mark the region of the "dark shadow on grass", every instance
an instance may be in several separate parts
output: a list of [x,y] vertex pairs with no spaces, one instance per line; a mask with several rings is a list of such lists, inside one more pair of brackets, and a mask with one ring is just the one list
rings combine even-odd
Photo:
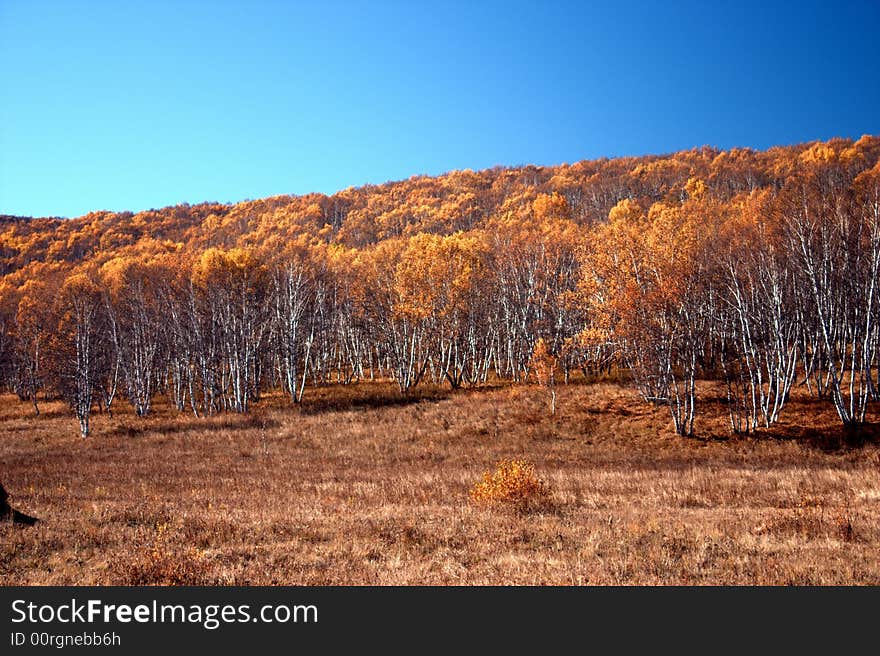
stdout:
[[394,390],[369,390],[362,394],[341,397],[317,398],[310,398],[306,396],[299,407],[302,414],[307,415],[315,415],[330,412],[377,409],[392,407],[403,407],[425,402],[436,402],[450,398],[450,392],[436,389],[418,389],[405,396]]
[[816,427],[794,426],[784,428],[775,428],[765,433],[766,436],[774,439],[799,442],[812,449],[826,453],[837,453],[856,450],[872,445],[880,445],[880,423],[866,423],[853,426]]
[[106,431],[104,435],[111,437],[136,438],[151,433],[166,435],[182,434],[195,430],[203,430],[207,428],[215,430],[236,430],[259,429],[268,430],[280,427],[282,423],[274,419],[268,419],[257,414],[244,415],[227,413],[198,418],[193,416],[185,420],[153,422],[147,422],[142,425],[134,424],[128,424],[120,425]]
[[713,443],[726,443],[738,436],[728,431],[722,432],[707,430],[699,431],[699,427],[693,435],[682,438],[690,440],[694,443],[701,445],[707,445]]

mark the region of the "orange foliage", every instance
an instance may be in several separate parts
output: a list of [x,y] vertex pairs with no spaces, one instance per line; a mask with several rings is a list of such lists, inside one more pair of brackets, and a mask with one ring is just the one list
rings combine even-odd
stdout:
[[538,478],[533,464],[524,460],[503,460],[498,463],[494,472],[490,471],[484,472],[482,479],[471,489],[470,496],[472,501],[477,504],[490,506],[502,504],[524,505],[545,500],[550,494],[549,486]]

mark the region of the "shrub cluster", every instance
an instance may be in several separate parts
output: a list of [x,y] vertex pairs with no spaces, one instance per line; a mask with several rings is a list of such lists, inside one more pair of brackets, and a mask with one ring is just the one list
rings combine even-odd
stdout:
[[550,493],[549,486],[537,477],[534,465],[524,460],[505,460],[498,463],[494,472],[490,471],[484,472],[482,479],[471,489],[470,498],[475,504],[491,506],[502,504],[525,506],[538,502],[546,501]]

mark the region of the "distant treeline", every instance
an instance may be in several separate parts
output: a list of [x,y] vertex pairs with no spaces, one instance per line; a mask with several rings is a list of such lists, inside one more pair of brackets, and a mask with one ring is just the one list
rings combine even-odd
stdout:
[[864,137],[855,142],[839,139],[765,151],[697,149],[668,156],[601,160],[560,166],[464,171],[342,191],[332,196],[279,197],[230,205],[185,205],[135,214],[93,213],[77,219],[0,220],[0,374],[4,383],[39,412],[40,398],[62,397],[70,403],[85,437],[93,408],[111,412],[116,398],[125,398],[141,416],[149,413],[155,395],[165,395],[180,411],[203,415],[225,411],[246,412],[266,389],[283,389],[296,404],[311,385],[390,377],[404,394],[424,380],[456,387],[479,385],[493,378],[521,381],[537,375],[544,381],[567,381],[570,372],[626,368],[646,401],[668,406],[678,433],[694,433],[698,377],[725,381],[732,431],[752,431],[776,422],[794,384],[832,403],[845,426],[859,427],[880,399],[880,163],[880,137]]

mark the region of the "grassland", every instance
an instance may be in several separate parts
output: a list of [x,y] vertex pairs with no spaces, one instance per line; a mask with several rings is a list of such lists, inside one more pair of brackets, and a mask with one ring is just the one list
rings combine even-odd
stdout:
[[[94,437],[79,439],[75,422],[61,403],[44,403],[40,417],[13,396],[0,397],[0,480],[11,494],[11,505],[43,520],[33,529],[0,523],[0,584],[879,584],[880,577],[880,450],[875,439],[845,439],[829,406],[812,401],[797,389],[780,427],[753,437],[730,437],[720,389],[704,383],[698,439],[673,435],[667,410],[644,405],[633,391],[609,381],[561,387],[557,415],[550,417],[543,390],[528,385],[455,392],[426,388],[404,400],[386,383],[365,383],[308,390],[302,407],[290,407],[280,396],[261,399],[250,416],[228,415],[200,418],[174,412],[160,403],[152,417],[139,419],[125,407],[94,419]],[[469,501],[469,490],[498,460],[530,460],[551,491],[548,501],[535,508],[481,507]]]

